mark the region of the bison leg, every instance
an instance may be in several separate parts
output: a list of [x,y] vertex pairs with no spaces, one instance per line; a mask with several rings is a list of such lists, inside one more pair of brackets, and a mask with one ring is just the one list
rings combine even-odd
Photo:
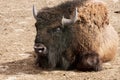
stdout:
[[62,68],[65,70],[70,70],[74,69],[74,68],[73,64],[75,60],[75,56],[70,48],[66,50],[62,55]]
[[96,52],[90,51],[88,52],[86,52],[81,55],[80,55],[79,59],[80,59],[78,64],[77,67],[79,70],[86,71],[98,71],[102,70],[101,61],[98,54]]
[[70,67],[70,63],[71,65],[70,61],[69,61],[64,57],[62,57],[62,69],[67,70],[71,70]]

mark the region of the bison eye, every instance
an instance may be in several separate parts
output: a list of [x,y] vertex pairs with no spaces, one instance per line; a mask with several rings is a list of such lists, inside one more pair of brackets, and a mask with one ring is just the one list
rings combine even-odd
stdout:
[[62,28],[60,27],[55,27],[57,28],[48,29],[47,32],[50,33],[57,33],[62,32]]
[[57,29],[56,27],[56,32],[62,31],[61,30],[61,28],[59,26]]
[[53,28],[53,30],[51,31],[56,32],[61,32],[62,28],[58,26],[57,28]]

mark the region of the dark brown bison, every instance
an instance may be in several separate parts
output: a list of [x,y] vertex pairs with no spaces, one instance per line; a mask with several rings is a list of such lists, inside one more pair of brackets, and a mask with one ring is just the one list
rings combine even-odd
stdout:
[[35,8],[33,5],[33,14],[36,20],[35,26],[36,28],[37,33],[36,35],[34,48],[37,56],[36,60],[36,64],[37,64],[42,67],[58,68],[65,69],[71,69],[88,70],[92,70],[97,71],[102,69],[101,65],[104,61],[105,62],[109,61],[113,59],[116,53],[118,44],[118,35],[116,31],[114,29],[109,23],[108,14],[105,4],[101,2],[97,2],[93,0],[78,0],[74,1],[68,1],[57,6],[50,8],[46,8],[42,9],[37,13]]

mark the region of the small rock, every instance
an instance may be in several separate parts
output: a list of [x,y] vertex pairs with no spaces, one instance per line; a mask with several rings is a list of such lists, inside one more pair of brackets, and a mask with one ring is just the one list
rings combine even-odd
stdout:
[[13,77],[9,77],[6,79],[4,80],[16,80],[16,77],[12,76]]
[[116,11],[113,13],[120,13],[120,11]]

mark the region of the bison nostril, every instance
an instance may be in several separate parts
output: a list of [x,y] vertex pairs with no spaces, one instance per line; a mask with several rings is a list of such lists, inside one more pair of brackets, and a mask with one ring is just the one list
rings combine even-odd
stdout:
[[38,49],[40,53],[43,52],[44,52],[45,48],[38,48]]
[[39,53],[46,54],[46,47],[42,44],[37,45],[39,44],[35,44],[34,48],[36,53]]

